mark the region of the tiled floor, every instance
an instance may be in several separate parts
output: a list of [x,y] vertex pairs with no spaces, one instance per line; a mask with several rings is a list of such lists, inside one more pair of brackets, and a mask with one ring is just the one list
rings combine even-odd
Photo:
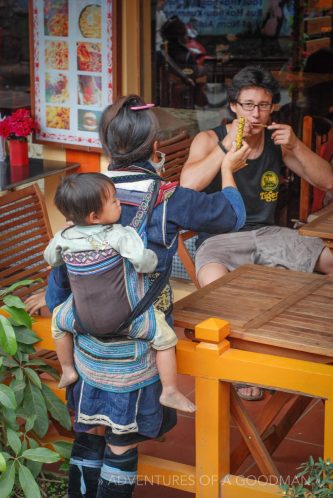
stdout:
[[[312,401],[303,414],[274,453],[273,459],[284,480],[292,479],[296,472],[296,468],[311,455],[315,458],[322,456],[323,444],[323,422],[324,406],[321,400]],[[187,415],[179,413],[177,426],[167,435],[164,442],[150,441],[142,444],[139,450],[143,453],[191,465],[195,465],[194,436],[194,426],[195,420],[194,415]],[[161,486],[147,485],[138,485],[133,498],[152,498],[157,496],[161,498],[188,498],[192,495],[188,493]],[[242,475],[259,477],[261,473],[254,463],[252,458],[248,457],[237,473]],[[179,387],[192,401],[194,397],[194,380],[188,377],[179,375]],[[265,392],[265,399],[259,402],[244,402],[249,412],[254,417],[262,411],[271,394]],[[174,286],[175,298],[183,297],[189,290],[193,292],[193,288],[177,282]],[[233,449],[241,437],[237,428],[232,420],[231,433],[231,448]],[[178,330],[178,335],[182,336],[182,331]]]

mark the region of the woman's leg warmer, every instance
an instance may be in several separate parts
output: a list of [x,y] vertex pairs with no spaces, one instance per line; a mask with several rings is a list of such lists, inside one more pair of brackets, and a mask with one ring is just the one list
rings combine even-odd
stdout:
[[138,453],[137,448],[131,449],[120,455],[114,454],[108,446],[106,446],[103,463],[100,475],[100,481],[96,498],[131,498],[136,483],[137,475]]
[[88,433],[77,433],[73,444],[70,462],[68,490],[68,498],[96,498],[97,489],[102,465],[105,448],[105,437]]

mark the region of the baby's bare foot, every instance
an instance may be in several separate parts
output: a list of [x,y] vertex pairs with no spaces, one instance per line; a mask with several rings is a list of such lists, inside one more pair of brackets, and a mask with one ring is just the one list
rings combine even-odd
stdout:
[[67,387],[67,386],[76,382],[78,378],[78,375],[75,369],[73,368],[69,369],[64,370],[62,374],[59,382],[58,387],[61,388]]
[[191,413],[196,410],[196,406],[192,402],[176,389],[163,389],[159,400],[162,405],[177,409],[178,410]]

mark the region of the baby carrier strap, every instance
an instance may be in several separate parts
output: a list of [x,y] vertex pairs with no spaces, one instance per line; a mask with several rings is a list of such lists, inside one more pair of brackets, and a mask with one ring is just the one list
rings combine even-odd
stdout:
[[[104,337],[120,335],[126,330],[135,319],[146,311],[152,305],[164,288],[169,278],[169,271],[166,270],[157,277],[151,285],[145,295],[137,304],[133,309],[131,313],[128,317],[116,330]],[[155,180],[151,198],[148,205],[146,207],[146,230],[148,228],[154,207],[159,195],[161,181],[159,177]],[[126,177],[119,177],[118,183],[126,183]],[[140,179],[147,179],[146,175],[141,174]],[[129,177],[129,181],[133,182],[133,176]],[[151,179],[151,175],[149,175],[149,179]],[[133,219],[131,223],[132,226]],[[144,200],[142,204],[144,204]]]

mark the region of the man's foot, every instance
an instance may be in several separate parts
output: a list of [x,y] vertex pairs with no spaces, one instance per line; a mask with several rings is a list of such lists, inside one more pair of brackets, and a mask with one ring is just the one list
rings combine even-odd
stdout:
[[181,411],[193,413],[196,409],[196,406],[187,398],[181,393],[177,390],[172,388],[163,388],[162,393],[159,400],[162,405],[176,409]]
[[236,383],[235,388],[239,397],[244,400],[251,401],[258,401],[263,399],[264,395],[264,391],[262,388],[255,386],[251,386],[244,384],[237,384]]
[[64,370],[60,378],[60,380],[58,386],[59,388],[63,388],[68,386],[76,382],[78,378],[78,375],[75,369],[71,368],[72,369],[68,369]]

